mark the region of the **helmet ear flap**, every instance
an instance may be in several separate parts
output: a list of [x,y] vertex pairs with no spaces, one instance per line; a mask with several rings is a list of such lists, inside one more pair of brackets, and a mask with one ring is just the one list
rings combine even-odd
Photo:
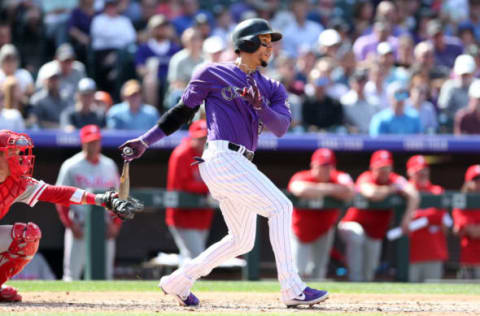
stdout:
[[254,38],[250,39],[240,39],[238,42],[237,46],[239,51],[243,51],[249,53],[254,53],[260,46],[260,40],[257,35]]

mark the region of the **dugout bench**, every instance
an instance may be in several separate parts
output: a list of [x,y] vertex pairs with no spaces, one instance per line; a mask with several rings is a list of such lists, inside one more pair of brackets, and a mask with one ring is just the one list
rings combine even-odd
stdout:
[[[90,206],[87,217],[86,228],[87,254],[86,279],[95,280],[105,279],[105,243],[103,242],[105,234],[104,219],[104,209],[97,206]],[[144,203],[146,208],[161,209],[168,207],[201,208],[209,207],[218,208],[216,201],[206,197],[183,192],[174,192],[156,188],[133,189],[130,194]],[[386,209],[393,208],[395,212],[395,225],[399,224],[405,209],[405,200],[401,197],[394,194],[383,201],[377,202],[369,201],[361,195],[356,195],[350,203],[345,203],[332,198],[318,199],[298,199],[292,195],[287,194],[296,207],[307,209],[332,208],[344,209],[352,205],[361,209]],[[454,191],[448,191],[441,195],[421,194],[420,208],[434,207],[446,209],[459,208],[467,209],[480,207],[480,195],[462,193]],[[396,280],[406,282],[408,278],[409,252],[409,241],[405,235],[395,241]],[[255,248],[246,255],[247,265],[243,269],[243,278],[250,280],[260,280],[259,270],[260,252],[259,234],[257,230]]]

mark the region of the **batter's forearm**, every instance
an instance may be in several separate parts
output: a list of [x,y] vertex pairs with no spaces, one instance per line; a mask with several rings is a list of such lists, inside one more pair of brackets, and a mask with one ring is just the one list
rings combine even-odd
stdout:
[[257,111],[258,114],[261,120],[267,128],[273,132],[277,137],[283,136],[287,131],[290,125],[291,121],[291,117],[288,115],[276,112],[272,108],[268,106],[264,106],[262,109]]

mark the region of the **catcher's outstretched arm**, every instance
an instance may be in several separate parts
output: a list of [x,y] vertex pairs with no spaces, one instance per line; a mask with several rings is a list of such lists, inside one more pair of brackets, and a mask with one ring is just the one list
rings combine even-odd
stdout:
[[73,204],[86,204],[102,206],[108,209],[122,219],[131,219],[134,217],[134,213],[143,210],[143,204],[134,198],[129,198],[126,200],[118,199],[118,193],[111,191],[109,191],[103,194],[94,194],[81,189],[69,186],[61,186],[47,185],[45,189],[40,194],[38,200],[67,206]]

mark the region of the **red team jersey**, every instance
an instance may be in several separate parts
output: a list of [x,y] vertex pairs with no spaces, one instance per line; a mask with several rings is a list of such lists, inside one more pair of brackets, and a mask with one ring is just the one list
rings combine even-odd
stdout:
[[[476,265],[480,264],[480,239],[474,239],[468,236],[462,236],[460,241],[461,247],[460,262],[463,264],[471,264]],[[454,209],[452,213],[455,227],[461,230],[465,228],[466,225],[471,224],[480,224],[480,209]]]
[[[373,210],[366,210],[358,209],[354,207],[350,207],[341,221],[344,222],[356,222],[362,225],[365,232],[370,238],[377,239],[383,239],[385,236],[389,226],[393,213],[392,209],[379,210],[381,209]],[[403,188],[407,184],[407,180],[403,177],[395,173],[391,172],[387,185],[396,184],[399,188]],[[357,189],[363,183],[367,183],[378,184],[373,178],[371,171],[370,170],[362,173],[358,178],[356,182]]]
[[[199,173],[198,164],[191,166],[194,161],[194,156],[202,156],[191,147],[189,138],[183,140],[181,144],[174,149],[169,159],[167,185],[167,190],[172,191],[182,191],[192,193],[207,194],[208,190]],[[166,225],[189,229],[209,229],[213,215],[213,209],[196,209],[192,210],[188,209],[170,208],[166,208]]]
[[[312,242],[324,234],[334,225],[338,218],[339,214],[339,209],[324,209],[320,211],[308,209],[300,209],[294,208],[293,211],[292,225],[294,234],[298,237],[299,240],[305,243]],[[320,183],[312,175],[310,170],[306,170],[295,173],[289,182],[288,189],[290,192],[290,187],[293,182],[298,181],[316,183]],[[353,182],[349,175],[340,171],[334,170],[331,174],[329,183],[342,184],[352,184]]]
[[[414,220],[423,217],[428,218],[428,225],[421,229],[414,231],[409,235],[410,241],[410,263],[416,263],[428,261],[445,261],[448,257],[448,253],[445,235],[443,229],[443,225],[445,216],[449,216],[446,210],[430,207],[432,208],[420,209],[416,210],[414,214]],[[435,185],[429,183],[427,186],[423,187],[416,186],[417,190],[438,195],[442,194],[444,191],[442,187]]]

